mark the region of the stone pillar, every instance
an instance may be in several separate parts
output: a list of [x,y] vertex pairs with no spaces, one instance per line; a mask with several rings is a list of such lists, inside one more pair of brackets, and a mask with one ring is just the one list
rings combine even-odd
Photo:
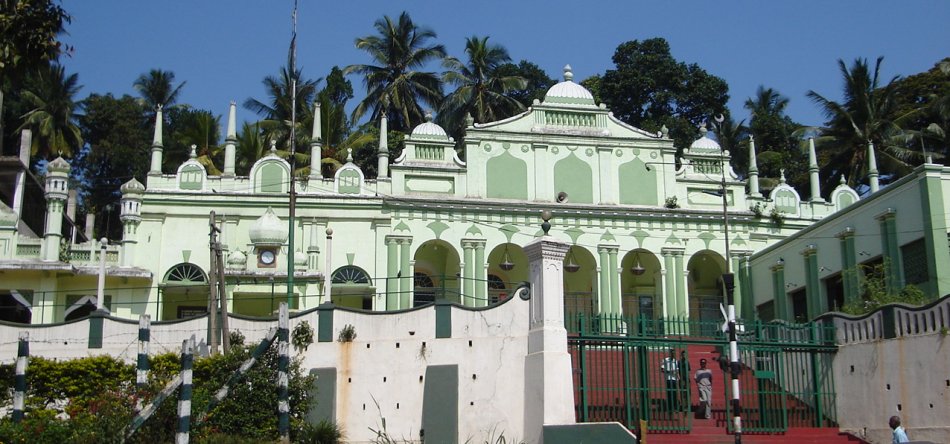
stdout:
[[868,143],[868,150],[867,154],[868,162],[868,170],[870,193],[876,193],[879,189],[879,170],[878,172],[873,142],[869,140]]
[[809,150],[808,154],[809,164],[809,169],[810,191],[811,192],[810,201],[815,202],[823,202],[820,189],[819,166],[818,168],[814,139],[810,137],[809,140]]
[[525,383],[524,412],[525,442],[531,444],[541,443],[543,425],[573,424],[575,420],[570,356],[567,351],[567,334],[564,323],[563,261],[569,246],[548,236],[544,236],[533,241],[523,248],[529,259],[531,290],[529,310],[528,354],[525,358]]
[[21,130],[21,137],[19,157],[23,169],[17,173],[16,182],[16,186],[14,194],[12,209],[17,215],[22,220],[24,195],[26,191],[25,185],[30,163],[30,158],[32,143],[32,132],[28,129]]
[[386,310],[392,311],[400,309],[400,279],[398,276],[400,263],[399,250],[399,239],[394,236],[388,236],[384,239],[387,251],[386,299]]
[[490,302],[488,298],[487,267],[485,252],[486,241],[481,239],[473,240],[474,246],[474,264],[475,270],[474,277],[476,306],[482,307],[487,306]]
[[822,301],[819,277],[819,267],[818,262],[817,247],[810,243],[802,252],[804,260],[804,264],[806,283],[806,299],[808,320],[813,320],[824,311]]
[[473,307],[476,303],[474,296],[474,261],[474,244],[471,240],[463,239],[461,243],[463,251],[463,263],[461,264],[463,274],[462,297],[460,302],[466,306]]
[[67,180],[71,167],[62,157],[58,158],[48,164],[45,191],[47,203],[47,213],[44,239],[41,248],[41,257],[43,261],[58,261],[62,236],[62,224],[65,208],[65,203],[68,198],[68,189]]
[[895,293],[904,287],[904,283],[902,262],[899,247],[897,241],[896,218],[896,212],[893,208],[889,208],[884,212],[876,217],[880,225],[883,257],[885,270],[885,280],[888,293]]
[[388,136],[388,125],[386,116],[382,114],[380,125],[380,137],[378,151],[377,155],[378,159],[377,178],[384,178],[389,176],[389,159]]
[[674,265],[676,284],[677,316],[685,321],[689,318],[688,281],[688,271],[684,266],[684,250],[674,252]]
[[225,143],[224,168],[222,172],[222,176],[227,177],[233,177],[235,173],[236,145],[237,141],[236,134],[236,103],[231,100],[229,108],[229,113]]
[[611,246],[608,248],[609,266],[608,270],[610,278],[610,290],[612,314],[619,316],[623,315],[622,296],[620,289],[620,271],[618,264],[618,246]]
[[[743,289],[744,289],[740,262],[744,252],[740,251],[730,251],[730,269],[734,275],[734,304],[736,311],[736,318],[740,318],[743,296]],[[724,297],[722,302],[725,307],[727,305]]]
[[741,302],[741,314],[745,320],[752,321],[758,318],[753,292],[751,268],[751,252],[747,252],[744,256],[741,262],[741,272],[743,287],[743,292]]
[[158,105],[156,111],[156,118],[153,136],[153,141],[151,149],[151,156],[150,169],[148,173],[149,176],[158,176],[162,174],[163,151],[162,134],[163,117],[162,116],[162,105]]
[[407,309],[412,307],[412,299],[414,288],[413,272],[410,263],[410,247],[412,242],[412,238],[404,237],[399,240],[400,258],[400,268],[398,274],[401,274],[400,283],[400,291],[399,295],[400,301],[400,309]]
[[612,300],[610,293],[610,279],[608,246],[602,245],[598,245],[599,262],[597,267],[598,279],[598,306],[599,314],[605,315],[609,315],[613,313]]
[[842,266],[841,270],[845,304],[857,301],[860,295],[859,273],[856,261],[855,241],[853,228],[848,227],[837,235],[840,240],[840,244],[841,262]]
[[675,250],[669,249],[662,249],[661,254],[664,260],[664,267],[663,272],[665,279],[664,297],[665,317],[668,319],[676,319],[678,311],[676,297],[676,293],[677,281],[675,277],[674,262],[673,254]]
[[774,317],[781,320],[790,321],[790,316],[788,302],[788,298],[785,289],[784,266],[784,261],[780,260],[771,267],[773,283],[773,299]]
[[304,222],[305,230],[309,232],[309,240],[307,249],[308,265],[308,270],[313,271],[317,270],[319,267],[319,255],[320,251],[319,244],[318,225],[315,218]]
[[119,188],[122,195],[120,202],[120,219],[123,225],[123,234],[120,253],[120,263],[122,267],[132,267],[134,264],[135,252],[135,247],[137,243],[137,229],[141,221],[141,208],[142,198],[146,188],[138,181],[134,177]]
[[749,135],[749,164],[748,173],[749,193],[749,197],[758,198],[762,197],[759,188],[759,184],[757,164],[754,140],[753,136]]

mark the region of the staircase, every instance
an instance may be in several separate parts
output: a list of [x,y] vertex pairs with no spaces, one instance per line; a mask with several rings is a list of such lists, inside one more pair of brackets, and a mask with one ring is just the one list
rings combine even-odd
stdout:
[[[698,404],[698,395],[691,376],[700,368],[699,361],[704,358],[707,360],[707,367],[713,371],[712,419],[703,419],[702,412],[698,414],[688,413],[693,416],[690,433],[648,433],[646,442],[650,444],[666,443],[689,444],[693,443],[714,444],[735,444],[735,436],[727,432],[727,422],[733,419],[727,416],[726,401],[723,397],[726,381],[717,361],[719,355],[714,346],[708,345],[688,345],[688,359],[690,367],[691,397],[695,408]],[[824,444],[847,443],[867,443],[857,438],[840,432],[837,428],[829,427],[824,428],[808,427],[791,427],[783,434],[747,434],[742,436],[742,444],[799,444],[820,443]],[[789,401],[790,406],[801,405],[800,401],[793,399]]]

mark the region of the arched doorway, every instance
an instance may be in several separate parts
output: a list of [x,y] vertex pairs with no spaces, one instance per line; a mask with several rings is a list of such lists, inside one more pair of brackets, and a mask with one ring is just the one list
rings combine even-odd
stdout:
[[356,266],[349,265],[338,268],[331,276],[331,282],[332,286],[331,295],[332,304],[339,306],[370,310],[372,310],[373,298],[375,294],[375,287],[372,286],[372,280],[366,271]]
[[596,280],[597,269],[594,255],[584,247],[577,245],[572,245],[565,256],[564,265],[564,284],[565,312],[569,314],[579,314],[590,315],[599,313],[599,305],[595,288],[593,284]]
[[160,287],[162,305],[161,320],[182,319],[207,313],[209,292],[207,276],[199,266],[187,262],[173,266],[166,274]]
[[[414,287],[420,289],[423,293],[421,298],[415,294],[413,300],[413,307],[439,299],[443,299],[457,303],[461,303],[460,278],[460,257],[456,249],[446,242],[441,240],[430,240],[423,243],[416,251],[414,255]],[[419,283],[431,286],[425,287]]]
[[[70,321],[80,319],[89,316],[92,312],[96,310],[97,302],[97,298],[94,296],[67,296],[67,305],[64,311],[64,321]],[[108,310],[109,297],[103,307]]]
[[529,278],[528,265],[528,258],[520,246],[510,243],[504,243],[495,247],[488,256],[488,264],[487,280],[489,299],[489,304],[494,304],[506,300],[514,289]]
[[32,294],[30,291],[10,290],[0,291],[0,320],[8,322],[27,324],[31,324],[32,312],[31,314],[32,307],[31,303],[32,299]]
[[692,255],[687,265],[688,275],[687,279],[689,299],[689,315],[690,319],[703,321],[703,330],[701,334],[705,336],[713,335],[723,320],[719,305],[723,302],[720,286],[720,279],[725,269],[725,260],[717,253],[711,250],[703,250]]
[[632,318],[644,317],[648,319],[654,319],[662,316],[662,301],[661,268],[659,259],[650,251],[643,249],[636,249],[628,252],[621,261],[621,283],[623,315]]

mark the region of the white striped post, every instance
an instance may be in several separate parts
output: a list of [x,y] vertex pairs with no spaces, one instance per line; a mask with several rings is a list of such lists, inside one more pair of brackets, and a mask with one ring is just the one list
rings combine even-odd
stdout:
[[148,360],[150,337],[150,316],[146,314],[140,316],[139,320],[138,341],[137,369],[136,380],[136,385],[139,390],[145,389],[148,381],[149,364]]
[[182,376],[180,372],[170,381],[166,385],[164,389],[158,393],[151,403],[139,412],[125,432],[126,439],[130,438],[157,409],[168,396],[182,384]]
[[195,337],[193,336],[187,340],[183,341],[183,349],[181,359],[181,371],[182,381],[179,393],[178,412],[178,428],[176,436],[176,444],[188,444],[190,436],[191,402],[192,394],[192,378],[193,356],[195,341]]
[[289,316],[287,303],[281,303],[279,307],[278,332],[278,401],[278,430],[280,438],[280,442],[285,443],[289,442],[289,412],[288,379],[289,355]]
[[734,298],[734,291],[735,287],[734,274],[727,272],[722,275],[722,280],[726,294],[727,304],[727,320],[729,339],[729,347],[731,387],[732,398],[731,401],[732,407],[735,444],[741,444],[742,440],[742,428],[740,398],[740,388],[739,379],[741,371],[738,350]]
[[18,423],[24,418],[24,408],[27,385],[26,375],[29,353],[29,332],[20,332],[18,343],[18,354],[16,362],[15,375],[15,387],[12,419],[14,423]]

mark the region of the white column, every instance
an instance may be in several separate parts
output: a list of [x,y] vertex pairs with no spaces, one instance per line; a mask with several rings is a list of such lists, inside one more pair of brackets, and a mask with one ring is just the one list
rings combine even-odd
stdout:
[[817,163],[817,159],[814,138],[809,138],[809,151],[808,155],[809,163],[810,192],[811,192],[810,201],[817,202],[823,201],[820,190],[819,168]]
[[563,261],[569,246],[546,235],[533,241],[523,248],[529,259],[531,290],[529,306],[528,354],[525,359],[525,386],[524,409],[525,442],[532,444],[540,442],[544,425],[571,424],[575,423],[570,355],[567,351],[567,334],[564,323]]
[[870,191],[872,193],[879,191],[879,170],[878,172],[873,142],[869,140],[868,143],[868,150],[867,154],[868,162],[868,171]]
[[378,170],[377,178],[384,178],[389,176],[389,159],[388,136],[388,125],[386,116],[384,114],[381,118],[380,127],[380,131],[378,153],[378,165],[377,172]]
[[153,136],[153,141],[151,149],[151,158],[149,175],[162,175],[162,159],[163,155],[162,132],[163,119],[162,115],[162,105],[158,105],[156,111],[156,118]]
[[236,136],[236,103],[231,100],[229,108],[229,113],[226,136],[225,145],[224,168],[222,174],[224,176],[235,176],[235,170],[236,146],[237,139]]

